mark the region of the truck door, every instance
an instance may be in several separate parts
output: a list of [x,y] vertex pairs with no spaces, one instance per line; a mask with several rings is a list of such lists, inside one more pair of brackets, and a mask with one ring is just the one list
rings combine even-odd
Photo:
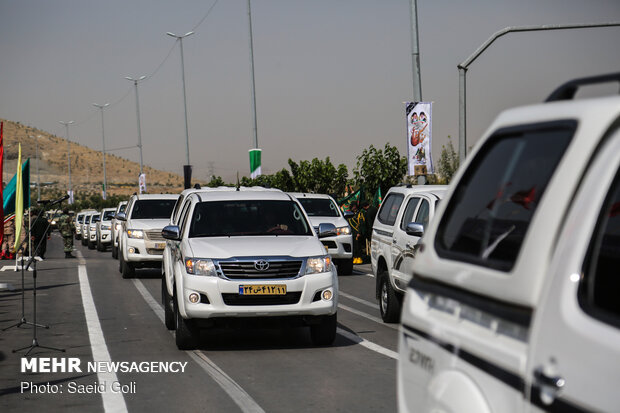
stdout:
[[393,239],[391,247],[392,261],[392,272],[394,276],[394,282],[399,290],[404,291],[413,273],[413,269],[414,247],[420,238],[406,233],[406,226],[412,222],[418,222],[416,217],[420,214],[423,208],[422,204],[426,205],[426,211],[428,211],[428,201],[420,196],[411,196],[404,204],[404,210],[400,215],[397,222],[394,226],[394,230]]
[[551,265],[550,280],[544,287],[541,306],[535,313],[527,372],[530,411],[586,411],[617,412],[620,405],[620,314],[620,133],[616,130],[591,163],[580,185],[565,221]]

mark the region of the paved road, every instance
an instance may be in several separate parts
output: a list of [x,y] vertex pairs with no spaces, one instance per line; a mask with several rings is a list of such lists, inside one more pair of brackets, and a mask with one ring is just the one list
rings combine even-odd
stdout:
[[[369,266],[356,266],[354,276],[339,276],[341,293],[338,313],[339,333],[333,346],[321,348],[312,346],[308,329],[271,330],[267,329],[233,330],[211,330],[202,334],[200,350],[179,352],[174,343],[174,336],[163,325],[163,312],[160,302],[161,281],[158,270],[138,270],[133,280],[123,280],[118,270],[118,261],[112,259],[109,252],[101,253],[76,243],[78,260],[63,260],[61,241],[57,232],[49,243],[47,259],[37,265],[37,322],[49,325],[49,329],[36,328],[36,336],[38,345],[66,349],[64,353],[36,346],[31,353],[35,357],[79,358],[82,372],[42,373],[20,372],[23,355],[28,349],[15,353],[11,350],[32,345],[35,330],[31,325],[24,325],[0,331],[0,408],[1,412],[54,411],[106,412],[117,411],[142,412],[174,411],[243,412],[388,412],[396,410],[395,380],[397,331],[396,326],[382,323],[374,294],[374,283]],[[0,291],[0,330],[9,327],[21,319],[21,272],[1,271],[0,283],[10,283],[16,289]],[[174,362],[177,367],[183,366],[183,372],[88,372],[86,363],[94,361],[133,362]],[[33,323],[33,272],[25,270],[25,318]],[[125,394],[96,387],[104,381],[124,385]],[[1,260],[0,266],[12,264]]]

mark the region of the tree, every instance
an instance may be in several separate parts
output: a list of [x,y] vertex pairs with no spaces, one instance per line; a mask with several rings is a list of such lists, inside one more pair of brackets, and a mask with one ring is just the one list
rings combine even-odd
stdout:
[[382,195],[386,194],[390,187],[397,185],[402,182],[404,176],[407,170],[407,161],[406,157],[401,157],[397,148],[387,143],[383,150],[374,148],[373,145],[363,151],[361,155],[357,157],[356,169],[354,171],[354,185],[357,187],[364,187],[366,192],[366,197],[372,197],[380,187]]
[[291,179],[295,192],[308,192],[328,194],[334,195],[337,198],[342,197],[345,191],[348,175],[347,167],[343,164],[339,164],[337,168],[332,164],[328,156],[324,162],[315,157],[312,161],[300,161],[298,164],[290,159],[288,161],[292,174]]
[[458,155],[455,150],[451,140],[451,136],[448,136],[448,141],[447,146],[442,144],[442,149],[440,158],[437,165],[438,173],[440,176],[440,181],[448,185],[458,169],[459,165],[459,159]]
[[212,176],[210,181],[205,185],[208,187],[213,187],[211,188],[222,186],[226,186],[226,184],[224,181],[221,176]]

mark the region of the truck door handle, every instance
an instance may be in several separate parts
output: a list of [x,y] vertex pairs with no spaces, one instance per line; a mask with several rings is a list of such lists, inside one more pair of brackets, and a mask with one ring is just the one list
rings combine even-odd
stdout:
[[397,242],[397,240],[396,239],[392,239],[392,244],[396,244]]
[[566,381],[562,377],[549,375],[544,372],[542,367],[538,367],[534,372],[534,376],[537,382],[542,385],[546,386],[551,387],[558,390],[564,387]]

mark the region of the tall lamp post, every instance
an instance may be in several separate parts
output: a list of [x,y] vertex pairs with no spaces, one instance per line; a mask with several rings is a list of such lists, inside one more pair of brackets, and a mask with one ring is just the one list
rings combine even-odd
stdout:
[[68,170],[68,191],[69,199],[68,204],[72,204],[74,199],[73,194],[71,180],[71,166],[70,149],[69,126],[75,122],[73,121],[58,121],[65,126],[66,130],[67,148]]
[[137,79],[132,78],[127,76],[126,79],[133,82],[135,87],[136,103],[137,130],[138,132],[138,145],[140,153],[140,175],[144,174],[143,173],[143,155],[142,148],[141,133],[140,116],[139,105],[138,86],[138,82],[144,80],[147,76],[142,76]]
[[191,31],[181,36],[173,34],[175,33],[167,32],[166,34],[179,40],[180,46],[181,61],[182,75],[183,97],[184,105],[185,123],[186,145],[186,164],[184,167],[184,174],[185,188],[189,188],[191,185],[191,170],[189,150],[188,124],[186,94],[185,77],[184,63],[183,46],[182,40],[186,37],[191,35],[195,32]]
[[106,200],[107,198],[107,190],[106,169],[106,164],[105,160],[106,154],[105,144],[104,121],[104,114],[103,109],[109,106],[109,103],[102,104],[93,103],[93,106],[99,108],[101,112],[102,132],[102,142],[103,164],[103,199]]

